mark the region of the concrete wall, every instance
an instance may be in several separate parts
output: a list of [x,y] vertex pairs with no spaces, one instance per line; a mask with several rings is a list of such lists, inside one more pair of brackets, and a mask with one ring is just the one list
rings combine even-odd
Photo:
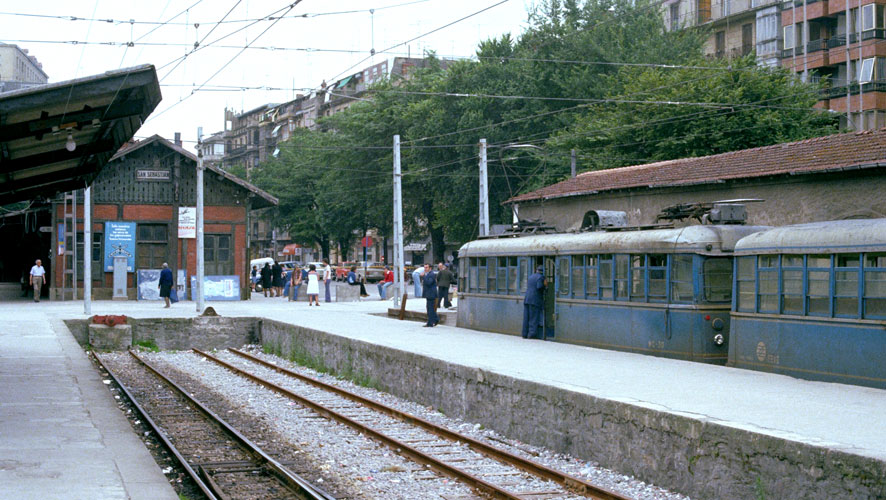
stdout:
[[846,174],[832,175],[821,174],[789,177],[764,181],[732,181],[727,183],[674,188],[651,189],[562,198],[519,204],[519,216],[524,219],[540,218],[561,230],[577,228],[587,210],[618,210],[627,212],[629,225],[654,223],[656,215],[665,207],[688,202],[706,202],[744,198],[761,198],[764,202],[747,204],[749,224],[777,226],[809,222],[853,218],[873,218],[886,217],[886,197],[882,196],[886,189],[886,176],[870,173],[851,175]]
[[784,440],[729,427],[718,422],[694,419],[496,374],[406,352],[265,319],[260,326],[262,343],[272,351],[365,383],[422,404],[433,406],[446,414],[477,422],[510,437],[573,455],[700,499],[789,499],[882,498],[886,493],[886,463],[837,451]]
[[[140,319],[130,317],[127,322],[132,328],[132,340],[133,344],[143,341],[153,340],[161,350],[184,350],[193,348],[206,349],[215,349],[233,347],[238,347],[258,341],[257,322],[255,318],[210,317]],[[88,342],[88,320],[65,320],[66,324],[78,342],[84,346]]]

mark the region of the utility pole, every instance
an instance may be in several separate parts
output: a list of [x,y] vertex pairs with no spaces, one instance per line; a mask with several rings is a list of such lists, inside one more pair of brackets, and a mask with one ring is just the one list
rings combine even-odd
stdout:
[[489,220],[488,197],[488,184],[486,139],[480,139],[480,155],[479,166],[480,170],[479,187],[479,236],[489,236]]
[[575,149],[571,149],[571,178],[575,178],[577,174],[576,167],[576,153]]
[[204,179],[203,153],[202,150],[202,127],[198,127],[198,139],[197,150],[198,148],[196,179],[196,248],[196,286],[193,292],[195,295],[196,307],[198,314],[203,312],[204,308]]
[[402,204],[401,180],[400,145],[400,135],[394,135],[393,142],[393,211],[394,253],[393,257],[394,263],[394,287],[396,291],[394,295],[394,307],[399,306],[400,297],[405,293],[405,277],[404,266]]
[[91,315],[91,277],[92,243],[91,212],[92,208],[91,201],[91,187],[87,186],[84,191],[84,271],[83,281],[84,313],[86,315]]

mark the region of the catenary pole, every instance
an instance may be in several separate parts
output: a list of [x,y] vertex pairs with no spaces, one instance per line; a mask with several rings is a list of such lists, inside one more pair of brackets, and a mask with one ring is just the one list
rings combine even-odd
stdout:
[[577,169],[576,158],[576,150],[572,148],[571,153],[571,178],[575,178],[577,174],[576,167]]
[[479,166],[480,170],[479,177],[479,236],[488,236],[489,232],[488,186],[487,161],[487,146],[486,139],[480,139],[480,155]]
[[197,313],[202,313],[204,308],[204,196],[204,173],[202,143],[202,126],[198,131],[196,185],[196,247],[196,286],[193,292],[195,295]]
[[393,142],[393,205],[394,255],[394,287],[396,291],[394,295],[394,305],[399,307],[399,302],[405,291],[404,253],[403,246],[402,194],[401,189],[401,178],[402,180],[400,157],[400,135],[394,135]]
[[83,290],[84,304],[84,314],[91,315],[91,288],[92,262],[92,232],[91,213],[92,209],[91,198],[91,187],[87,186],[84,191],[84,254],[83,258],[84,262]]

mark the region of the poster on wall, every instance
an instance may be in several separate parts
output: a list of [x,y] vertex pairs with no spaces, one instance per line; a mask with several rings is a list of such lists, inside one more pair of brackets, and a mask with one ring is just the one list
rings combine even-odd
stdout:
[[196,207],[179,207],[178,226],[178,238],[183,239],[192,239],[196,238]]
[[[233,300],[240,300],[240,277],[235,275],[217,275],[215,276],[204,276],[204,300],[210,301]],[[190,280],[192,295],[196,292],[196,276],[191,276]]]
[[66,240],[65,235],[65,223],[58,223],[58,239],[57,243],[58,253],[59,257],[65,253]]
[[113,265],[114,257],[119,256],[123,256],[127,258],[127,272],[133,272],[135,267],[135,239],[136,223],[132,222],[109,222],[105,222],[104,245],[105,252],[104,259],[104,268],[105,272],[113,272]]
[[159,280],[161,270],[144,270],[140,269],[137,273],[137,300],[160,300],[159,291]]

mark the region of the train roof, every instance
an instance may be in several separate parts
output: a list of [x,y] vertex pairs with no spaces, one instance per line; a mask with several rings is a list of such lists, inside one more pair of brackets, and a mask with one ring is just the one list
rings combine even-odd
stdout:
[[725,253],[731,253],[737,241],[749,234],[769,228],[765,226],[724,225],[696,225],[681,228],[628,231],[602,231],[575,233],[544,234],[506,238],[494,238],[477,240],[464,244],[459,251],[459,257],[486,256],[534,255],[564,255],[598,253],[696,253],[708,255],[721,255]]
[[763,253],[778,254],[795,254],[815,252],[828,253],[871,251],[886,251],[886,218],[874,219],[831,221],[802,224],[774,228],[746,236],[737,243],[734,253],[746,255]]

